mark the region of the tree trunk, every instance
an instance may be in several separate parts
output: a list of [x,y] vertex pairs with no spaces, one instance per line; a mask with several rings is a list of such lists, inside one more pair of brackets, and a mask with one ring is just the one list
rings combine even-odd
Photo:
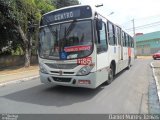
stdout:
[[27,67],[31,66],[30,65],[31,55],[31,47],[30,40],[28,40],[22,29],[20,25],[14,25],[15,29],[16,28],[20,35],[22,40],[23,40],[24,46],[25,62],[24,66]]
[[35,32],[36,36],[35,40],[36,40],[35,44],[36,50],[36,54],[38,50],[39,45],[38,47],[39,43],[39,28],[37,28]]
[[[32,48],[31,50],[32,46],[32,41],[33,43],[32,39],[32,35],[29,31],[28,34],[28,55],[30,56],[24,58],[29,58],[29,60],[25,62],[26,65],[25,66],[29,65],[28,68],[30,66],[31,60],[31,56]],[[27,65],[26,62],[29,62]]]
[[28,67],[30,66],[30,61],[31,57],[30,52],[26,46],[25,51],[25,65],[23,66]]

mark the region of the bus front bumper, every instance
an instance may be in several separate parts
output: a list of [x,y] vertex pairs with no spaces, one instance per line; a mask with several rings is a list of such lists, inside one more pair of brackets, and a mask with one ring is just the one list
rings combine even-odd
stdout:
[[96,82],[96,75],[95,73],[91,73],[87,75],[83,76],[60,76],[49,74],[47,74],[40,72],[40,79],[42,83],[49,85],[60,85],[65,86],[80,87],[91,88],[95,88],[97,87]]

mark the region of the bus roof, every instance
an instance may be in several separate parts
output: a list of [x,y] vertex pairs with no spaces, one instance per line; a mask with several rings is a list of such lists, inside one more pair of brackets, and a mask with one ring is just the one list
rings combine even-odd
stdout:
[[87,6],[91,7],[93,11],[93,8],[89,5],[71,5],[73,6],[68,6],[57,9],[53,10],[42,15],[43,16],[51,13],[54,12],[61,10],[67,9],[70,8],[80,7]]
[[93,10],[91,6],[87,5],[73,5],[75,6],[70,6],[54,10],[47,13],[42,16],[41,24],[42,26],[47,24],[50,23],[48,24],[55,23],[64,21],[83,19],[93,19],[94,15],[95,12]]

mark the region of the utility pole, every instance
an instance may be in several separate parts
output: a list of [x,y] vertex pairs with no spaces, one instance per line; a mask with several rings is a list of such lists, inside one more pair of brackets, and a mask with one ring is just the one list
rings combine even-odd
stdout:
[[135,36],[136,38],[135,33],[135,23],[134,19],[132,20],[133,26],[133,33],[134,45],[134,50],[135,58],[137,58],[137,52],[136,41]]
[[132,20],[133,26],[133,34],[135,37],[135,24],[134,19]]

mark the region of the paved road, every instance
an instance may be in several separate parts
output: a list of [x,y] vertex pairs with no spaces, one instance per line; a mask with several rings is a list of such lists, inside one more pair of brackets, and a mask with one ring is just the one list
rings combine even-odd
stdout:
[[56,87],[52,87],[46,86],[40,83],[38,79],[21,83],[8,85],[4,87],[0,87],[0,113],[58,113],[148,113],[148,90],[149,80],[152,79],[152,71],[149,65],[150,65],[151,60],[143,60],[139,59],[135,61],[134,66],[132,66],[130,70],[125,70],[117,76],[113,83],[107,86],[103,85],[94,90],[90,89],[79,88],[65,87],[58,86]]

